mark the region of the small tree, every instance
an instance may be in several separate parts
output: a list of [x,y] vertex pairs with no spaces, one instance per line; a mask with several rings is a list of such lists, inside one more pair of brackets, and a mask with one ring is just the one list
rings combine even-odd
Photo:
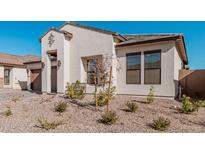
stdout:
[[107,113],[109,110],[109,105],[111,97],[110,98],[111,87],[112,73],[112,65],[110,68],[109,78],[108,87],[108,92],[107,105]]
[[99,85],[104,86],[106,82],[107,76],[108,75],[107,72],[106,68],[104,64],[106,63],[105,58],[104,61],[102,61],[98,58],[100,57],[95,56],[97,57],[94,57],[95,63],[94,67],[93,70],[94,68],[93,76],[95,89],[94,94],[95,103],[96,107],[96,112],[98,109],[98,95],[97,97],[98,87]]
[[77,79],[76,83],[72,84],[68,83],[66,89],[67,87],[66,93],[66,97],[70,99],[82,99],[84,96],[84,86],[83,88],[80,84],[80,81],[78,80]]
[[[104,89],[106,90],[100,90],[98,94],[97,95],[97,101],[99,106],[102,106],[107,105],[108,95],[108,88]],[[115,90],[116,89],[115,86],[113,86],[110,88],[110,92],[109,97],[111,100],[114,96]]]
[[151,85],[148,96],[147,97],[147,103],[153,103],[155,99],[154,92],[154,87],[152,86]]
[[[100,92],[99,93],[101,96],[102,92],[103,91],[104,91],[106,95],[105,102],[107,106],[107,112],[109,109],[109,103],[112,98],[111,95],[111,91],[114,89],[112,85],[113,81],[112,83],[113,75],[112,77],[113,67],[113,62],[117,61],[119,60],[115,59],[112,55],[103,55],[102,58],[102,60],[100,60],[99,56],[94,57],[95,63],[94,71],[93,76],[94,84],[95,86],[94,97],[96,108],[96,112],[98,109],[98,104],[99,106],[98,99],[98,88],[99,86],[102,88]],[[116,65],[116,70],[119,71],[120,69],[120,65]]]

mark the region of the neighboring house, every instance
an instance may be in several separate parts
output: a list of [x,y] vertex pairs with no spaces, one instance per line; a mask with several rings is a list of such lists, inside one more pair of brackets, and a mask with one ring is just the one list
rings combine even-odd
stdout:
[[21,89],[27,89],[27,72],[26,67],[23,63],[28,61],[32,61],[38,58],[35,56],[28,55],[24,56],[20,56],[3,53],[0,53],[0,89],[4,88]]
[[[160,96],[173,98],[177,97],[179,90],[178,86],[179,76],[179,71],[184,68],[188,63],[185,44],[183,35],[179,34],[170,34],[130,35],[123,35],[113,32],[92,27],[71,23],[66,23],[59,29],[52,28],[48,31],[40,38],[41,46],[41,61],[35,61],[26,63],[27,65],[29,76],[31,76],[28,80],[28,86],[32,85],[32,90],[40,90],[46,93],[56,92],[61,93],[65,92],[67,83],[72,83],[79,79],[82,83],[86,83],[86,92],[91,93],[94,91],[92,71],[91,72],[92,66],[95,62],[93,58],[97,56],[100,58],[108,56],[112,57],[111,63],[113,67],[112,73],[113,75],[113,85],[116,86],[117,94],[127,94],[144,96],[148,94],[150,86],[154,86],[155,95]],[[36,81],[32,80],[32,78],[38,78]],[[121,69],[116,69],[119,64]]]

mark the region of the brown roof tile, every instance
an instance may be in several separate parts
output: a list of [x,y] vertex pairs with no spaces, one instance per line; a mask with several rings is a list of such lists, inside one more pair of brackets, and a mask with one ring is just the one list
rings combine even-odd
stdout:
[[31,61],[36,61],[40,59],[39,57],[32,55],[26,55],[22,56],[18,55],[14,55],[5,53],[0,53],[0,64],[7,65],[13,65],[24,66],[24,64],[23,63]]
[[98,28],[86,25],[79,24],[74,22],[65,22],[64,25],[61,26],[60,29],[66,25],[70,25],[86,29],[102,33],[111,35],[116,36],[117,36],[122,40],[124,41],[128,39],[127,38],[116,32],[111,31]]

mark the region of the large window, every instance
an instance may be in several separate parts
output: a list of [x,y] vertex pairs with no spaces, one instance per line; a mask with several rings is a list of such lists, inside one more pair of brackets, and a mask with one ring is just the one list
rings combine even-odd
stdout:
[[149,51],[144,53],[144,83],[147,84],[161,84],[161,51],[159,50],[155,51]]
[[126,82],[128,84],[140,84],[141,82],[141,76],[140,78],[141,74],[141,53],[130,53],[126,55]]
[[4,69],[4,83],[5,85],[9,85],[10,83],[10,69]]
[[[96,70],[96,60],[94,59],[91,59],[87,60],[87,83],[90,84],[95,84]],[[99,82],[97,80],[96,78],[96,82]]]

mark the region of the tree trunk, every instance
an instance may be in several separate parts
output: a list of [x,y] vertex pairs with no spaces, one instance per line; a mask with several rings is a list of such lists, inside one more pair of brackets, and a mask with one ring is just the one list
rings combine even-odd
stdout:
[[109,81],[108,90],[108,94],[107,107],[107,113],[109,110],[109,106],[110,96],[111,86],[112,72],[112,65],[110,68]]

